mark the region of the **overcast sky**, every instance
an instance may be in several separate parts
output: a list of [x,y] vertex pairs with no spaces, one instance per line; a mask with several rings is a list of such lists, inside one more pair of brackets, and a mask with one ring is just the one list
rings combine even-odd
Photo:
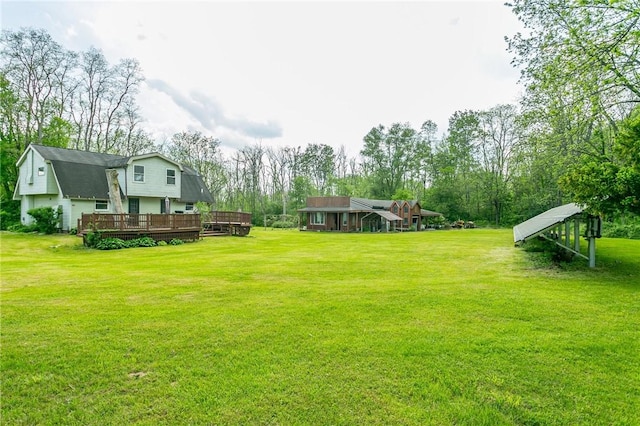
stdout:
[[145,119],[144,126],[160,142],[178,131],[197,130],[220,139],[227,149],[260,142],[271,146],[303,146],[311,142],[345,147],[351,157],[361,150],[363,137],[374,126],[408,121],[416,129],[426,120],[435,121],[440,133],[446,132],[448,118],[457,110],[489,108],[501,103],[516,103],[521,90],[517,83],[519,72],[512,68],[504,37],[521,30],[519,22],[502,1],[322,2],[119,1],[49,2],[50,1],[1,1],[1,29],[42,28],[68,49],[82,51],[92,46],[101,49],[112,65],[124,58],[135,58],[140,61],[146,80],[137,97]]

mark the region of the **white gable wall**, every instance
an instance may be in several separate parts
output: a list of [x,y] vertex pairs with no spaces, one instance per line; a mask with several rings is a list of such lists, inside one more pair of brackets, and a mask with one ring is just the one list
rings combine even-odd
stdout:
[[[166,197],[173,198],[180,198],[181,184],[181,173],[178,165],[167,161],[160,157],[149,157],[132,161],[129,165],[126,172],[126,193],[128,197],[157,197],[162,198]],[[144,182],[135,181],[134,172],[135,165],[144,166]],[[167,184],[167,169],[171,169],[175,171],[175,184]]]
[[19,190],[18,195],[53,194],[57,194],[58,190],[57,183],[55,179],[51,164],[47,163],[35,150],[29,149],[26,153],[25,158],[19,168]]

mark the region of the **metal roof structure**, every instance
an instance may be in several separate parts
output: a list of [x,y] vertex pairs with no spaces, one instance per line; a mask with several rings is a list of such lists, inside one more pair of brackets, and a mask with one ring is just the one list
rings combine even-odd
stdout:
[[528,239],[536,236],[564,222],[573,217],[582,213],[583,209],[575,203],[570,203],[546,211],[528,220],[517,225],[513,229],[514,243],[524,242]]
[[377,210],[373,212],[376,213],[382,217],[390,221],[402,221],[402,218],[390,212],[381,210]]

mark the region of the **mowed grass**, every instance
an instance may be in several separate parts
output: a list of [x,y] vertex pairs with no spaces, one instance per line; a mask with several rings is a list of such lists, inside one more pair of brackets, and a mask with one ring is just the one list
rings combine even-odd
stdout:
[[598,239],[598,267],[591,271],[581,259],[567,268],[541,266],[530,253],[513,247],[511,230],[468,230],[394,234],[340,234],[254,229],[248,238],[209,238],[193,244],[112,251],[87,250],[76,237],[2,234],[1,352],[2,424],[154,425],[159,424],[403,424],[407,425],[442,424],[640,424],[640,241]]

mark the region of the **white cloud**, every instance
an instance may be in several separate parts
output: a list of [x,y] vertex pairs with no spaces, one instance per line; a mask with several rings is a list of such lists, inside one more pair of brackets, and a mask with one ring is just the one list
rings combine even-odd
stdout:
[[[499,103],[516,102],[518,73],[510,67],[504,37],[521,29],[512,13],[498,1],[386,2],[134,2],[8,2],[3,7],[3,29],[25,22],[48,29],[54,37],[75,50],[87,49],[91,44],[102,49],[113,64],[125,56],[138,58],[149,85],[141,91],[139,100],[149,129],[156,135],[168,135],[191,128],[210,133],[231,147],[258,141],[295,146],[310,143],[344,144],[352,156],[362,147],[362,138],[374,125],[408,121],[416,127],[429,118],[444,132],[450,115],[457,110],[491,107]],[[165,83],[163,93],[151,89],[159,82]]]

